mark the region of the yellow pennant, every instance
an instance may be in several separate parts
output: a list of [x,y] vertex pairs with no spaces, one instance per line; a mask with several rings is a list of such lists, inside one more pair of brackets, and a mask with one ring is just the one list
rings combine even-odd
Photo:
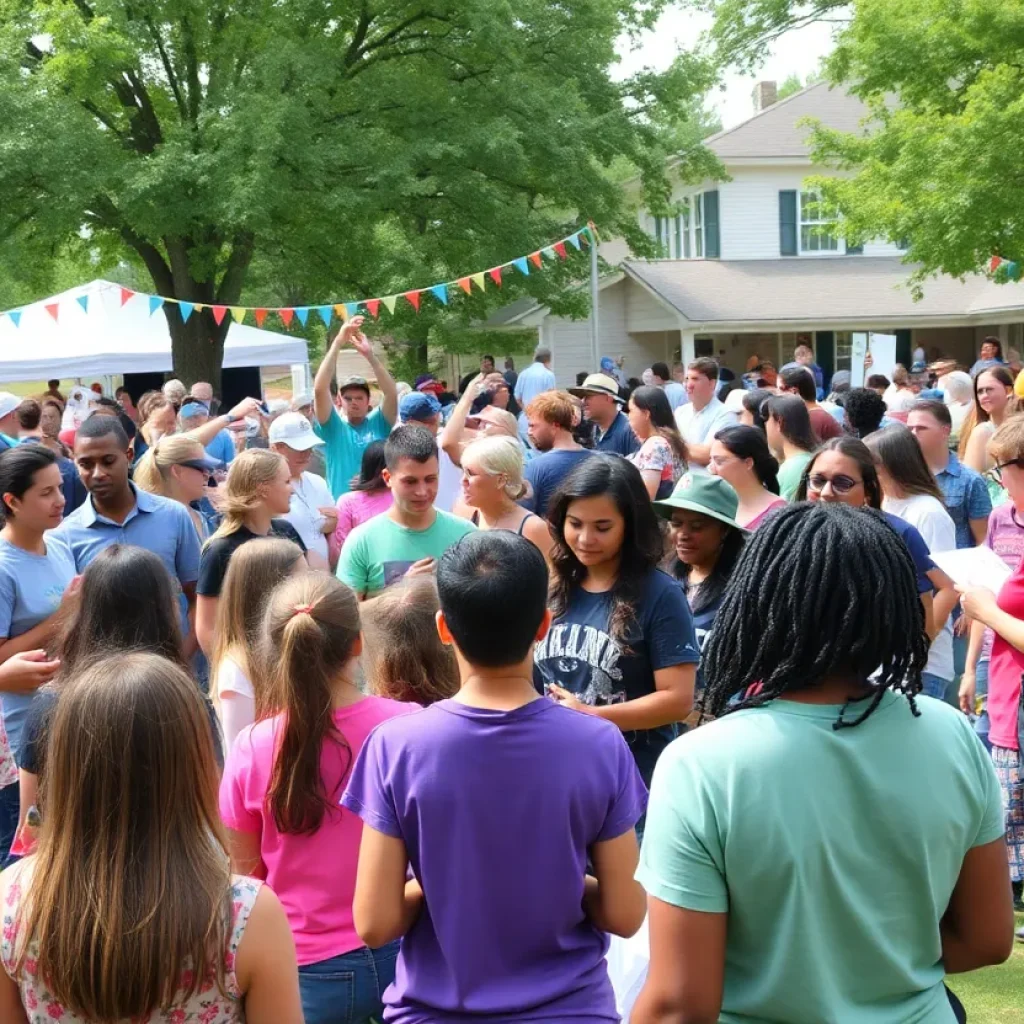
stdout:
[[396,294],[382,299],[381,300],[390,314],[394,314],[397,298]]
[[477,274],[471,275],[474,283],[483,291],[485,290],[485,273],[483,272]]
[[347,321],[348,317],[347,309],[344,304],[337,304],[333,307],[335,313],[343,323]]
[[231,307],[231,312],[233,317],[236,322],[243,323],[247,310],[245,307]]

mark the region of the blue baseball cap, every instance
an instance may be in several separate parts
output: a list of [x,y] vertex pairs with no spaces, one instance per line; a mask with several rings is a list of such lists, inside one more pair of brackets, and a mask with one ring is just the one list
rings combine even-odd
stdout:
[[399,415],[402,422],[423,422],[431,419],[441,413],[442,408],[440,403],[434,394],[427,392],[418,392],[414,391],[406,395],[400,400],[399,409]]

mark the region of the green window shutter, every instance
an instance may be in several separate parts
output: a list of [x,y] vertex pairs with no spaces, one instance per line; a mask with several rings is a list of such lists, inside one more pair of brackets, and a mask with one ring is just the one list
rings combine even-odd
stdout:
[[675,256],[678,260],[683,257],[682,244],[682,215],[677,213],[675,217]]
[[828,390],[828,385],[835,370],[835,333],[831,331],[817,331],[815,337],[815,360],[822,370],[826,393]]
[[905,368],[910,369],[912,362],[912,352],[913,348],[912,333],[911,329],[899,329],[894,332],[897,339],[896,348],[896,361],[904,366]]
[[780,190],[779,195],[780,251],[781,256],[798,256],[797,192],[794,190]]
[[719,209],[719,191],[704,192],[704,220],[705,242],[705,257],[710,258],[720,258],[721,253],[720,240]]

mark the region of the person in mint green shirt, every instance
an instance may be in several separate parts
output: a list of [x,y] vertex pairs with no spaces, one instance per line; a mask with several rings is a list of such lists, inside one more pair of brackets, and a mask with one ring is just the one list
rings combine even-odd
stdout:
[[[397,389],[394,379],[375,355],[372,345],[362,332],[363,317],[356,316],[347,321],[334,339],[317,372],[314,382],[314,431],[323,440],[328,485],[335,500],[350,490],[352,481],[359,474],[363,450],[374,441],[387,438],[397,418]],[[370,408],[370,386],[364,377],[352,376],[342,381],[338,389],[343,416],[333,407],[331,385],[336,372],[338,356],[342,346],[352,345],[368,362],[383,397],[380,405],[375,409]]]
[[471,522],[434,508],[439,478],[438,451],[434,435],[423,426],[405,425],[395,429],[385,443],[385,466],[383,478],[393,495],[392,509],[355,528],[345,540],[336,571],[337,577],[352,588],[361,599],[371,597],[409,574],[433,573],[442,554],[465,535],[476,530]]
[[701,659],[707,681],[703,724],[668,746],[654,772],[638,877],[648,894],[651,959],[648,978],[632,1012],[631,1024],[687,1019],[741,1024],[951,1024],[957,1019],[944,977],[1006,960],[1013,947],[1013,915],[999,786],[992,764],[965,715],[920,691],[928,645],[912,559],[901,540],[876,511],[837,504],[799,504],[777,510],[748,541]]
[[767,400],[762,407],[762,411],[768,443],[780,463],[778,478],[781,497],[789,501],[794,500],[803,471],[818,445],[818,439],[813,431],[808,411],[802,399],[794,395],[780,395]]

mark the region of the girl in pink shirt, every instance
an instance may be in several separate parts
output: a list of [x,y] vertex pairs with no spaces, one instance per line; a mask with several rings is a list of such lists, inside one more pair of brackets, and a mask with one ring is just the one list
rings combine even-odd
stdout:
[[363,452],[359,480],[348,493],[342,495],[337,501],[338,523],[335,533],[333,546],[336,557],[347,537],[355,527],[388,510],[392,503],[392,494],[382,476],[385,466],[383,441],[373,441]]
[[281,900],[291,926],[298,956],[300,988],[306,1024],[357,1024],[380,1014],[383,990],[393,981],[398,943],[373,951],[363,945],[353,926],[352,905],[362,824],[358,817],[338,805],[350,770],[367,736],[378,723],[418,706],[361,694],[355,682],[355,663],[361,651],[359,604],[353,592],[333,576],[310,574],[285,580],[272,592],[263,631],[274,659],[268,667],[268,707],[257,707],[257,723],[241,731],[226,764],[220,792],[221,816],[228,829],[234,869],[266,880]]

